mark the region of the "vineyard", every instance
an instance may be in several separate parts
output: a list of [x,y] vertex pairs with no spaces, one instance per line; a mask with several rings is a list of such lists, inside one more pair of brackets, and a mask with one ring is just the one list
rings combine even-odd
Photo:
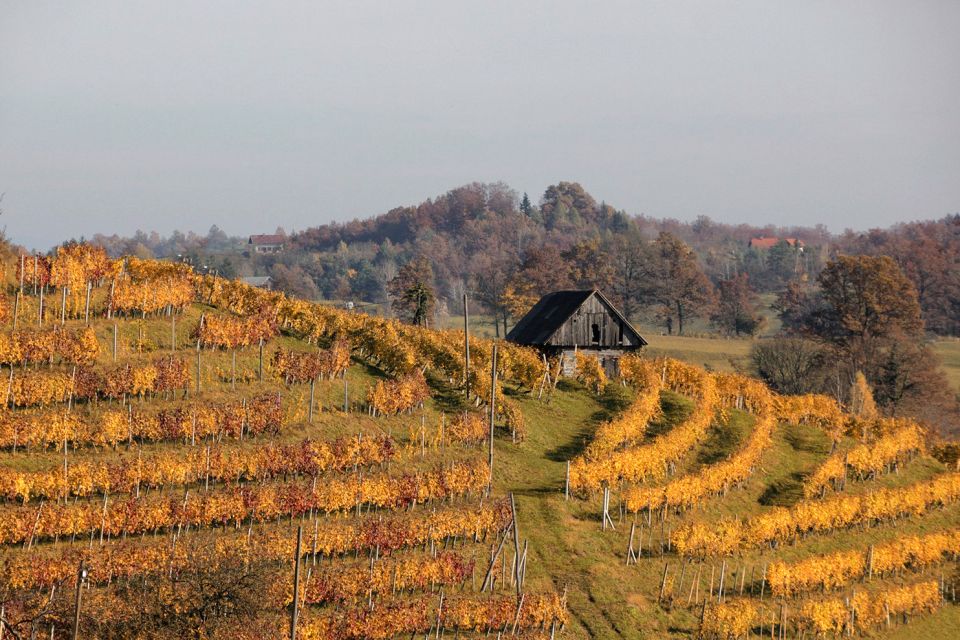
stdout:
[[194,273],[184,264],[109,258],[100,249],[77,245],[5,265],[0,311],[0,380],[6,383],[0,435],[0,639],[76,637],[85,638],[480,638],[679,638],[960,637],[960,612],[955,605],[960,547],[960,469],[933,454],[950,448],[931,441],[926,426],[902,419],[854,417],[829,397],[779,397],[754,379],[670,359],[629,356],[613,381],[588,357],[578,364],[579,380],[556,379],[557,364],[524,347],[469,336],[469,365],[462,331],[423,329]]

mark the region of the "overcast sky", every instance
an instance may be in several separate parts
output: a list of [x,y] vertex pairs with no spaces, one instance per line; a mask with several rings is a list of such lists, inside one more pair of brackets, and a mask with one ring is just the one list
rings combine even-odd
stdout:
[[15,240],[40,249],[82,233],[185,229],[205,232],[214,223],[234,235],[364,217],[425,199],[470,181],[504,181],[538,201],[546,185],[562,180],[580,181],[594,196],[633,213],[690,219],[703,213],[722,221],[864,228],[960,212],[960,2],[954,1],[632,2],[318,2],[0,1],[0,192],[6,192],[0,223]]

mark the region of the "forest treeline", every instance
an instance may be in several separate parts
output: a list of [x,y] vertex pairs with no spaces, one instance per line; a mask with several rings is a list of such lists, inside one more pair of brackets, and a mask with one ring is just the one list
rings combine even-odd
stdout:
[[[658,236],[688,246],[715,292],[722,282],[745,276],[753,293],[779,293],[792,282],[811,286],[827,261],[836,254],[890,255],[917,288],[926,329],[938,335],[960,335],[960,215],[935,220],[901,224],[890,228],[833,235],[824,227],[784,227],[724,224],[703,216],[691,222],[631,215],[591,196],[577,183],[561,182],[548,188],[537,203],[502,184],[469,184],[414,206],[399,207],[368,219],[323,225],[290,234],[284,252],[264,256],[250,252],[246,238],[232,237],[214,226],[207,235],[175,232],[169,236],[140,232],[131,237],[96,235],[90,240],[105,247],[112,256],[125,254],[165,258],[184,256],[228,276],[271,275],[276,286],[305,297],[385,303],[389,301],[388,284],[402,266],[422,256],[430,262],[439,311],[457,312],[464,291],[503,321],[511,321],[510,294],[535,296],[556,288],[598,286],[632,318],[666,322],[671,315],[678,325],[677,311],[648,289],[651,281],[661,275],[652,256]],[[781,242],[763,250],[749,247],[751,237],[796,238],[803,246]],[[708,314],[712,307],[693,300],[688,317]]]
[[[471,298],[473,311],[487,314],[501,336],[544,292],[572,288],[599,288],[633,321],[658,324],[667,333],[689,333],[691,324],[726,334],[749,335],[760,333],[770,313],[761,313],[761,293],[783,324],[777,339],[759,341],[753,349],[752,370],[782,392],[826,392],[849,405],[858,376],[866,379],[883,413],[907,414],[949,425],[957,425],[957,401],[926,342],[929,335],[960,336],[960,214],[863,232],[830,233],[825,227],[764,227],[719,223],[703,215],[690,223],[631,214],[596,199],[576,182],[561,182],[546,189],[536,202],[503,184],[469,184],[414,206],[399,207],[365,220],[328,224],[285,235],[282,253],[256,254],[246,241],[214,228],[205,236],[177,232],[169,236],[141,233],[129,238],[98,235],[90,239],[112,253],[189,260],[199,269],[215,270],[226,277],[270,275],[275,287],[303,298],[376,303],[411,322],[431,324],[460,311],[464,292]],[[778,238],[752,246],[751,238]]]

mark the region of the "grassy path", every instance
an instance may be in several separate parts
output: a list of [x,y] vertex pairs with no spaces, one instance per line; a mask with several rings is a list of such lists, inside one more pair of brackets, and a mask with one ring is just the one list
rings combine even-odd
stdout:
[[[529,588],[567,589],[571,619],[564,638],[641,638],[658,636],[667,631],[666,620],[662,613],[647,600],[647,594],[659,578],[619,564],[614,558],[623,557],[629,525],[625,523],[614,533],[601,533],[599,501],[563,500],[566,460],[578,454],[590,439],[597,425],[616,409],[615,402],[603,403],[581,389],[569,387],[554,395],[550,404],[522,400],[529,433],[527,440],[519,448],[498,440],[495,451],[495,473],[498,492],[515,492],[521,536],[530,540]],[[660,633],[645,633],[657,629]]]
[[[617,411],[617,398],[597,398],[576,385],[563,383],[548,403],[517,395],[527,421],[527,439],[518,447],[501,438],[495,443],[495,493],[515,493],[521,539],[529,541],[527,589],[567,590],[570,621],[563,637],[575,639],[600,638],[696,638],[697,612],[680,605],[666,610],[655,603],[665,561],[676,571],[679,566],[676,557],[643,557],[636,565],[626,566],[624,560],[630,526],[628,518],[612,532],[600,530],[600,498],[563,500],[566,461],[580,453],[599,423]],[[708,497],[694,515],[699,519],[711,520],[725,516],[757,514],[766,502],[789,504],[799,498],[799,475],[815,467],[826,454],[817,434],[806,428],[782,425],[776,432],[774,445],[765,453],[759,472],[740,490],[731,491],[725,498]],[[687,472],[726,456],[740,445],[752,427],[753,419],[735,411],[730,424],[714,428],[714,433],[691,458]],[[905,639],[960,636],[960,608],[949,606],[939,612],[896,628],[888,637]],[[864,532],[854,529],[816,537],[777,552],[781,557],[797,557],[863,545]],[[866,537],[884,539],[948,524],[957,517],[957,509],[951,508],[920,519],[888,523],[867,531]],[[884,476],[872,486],[892,486],[916,481],[940,470],[937,464],[919,460],[899,475]],[[690,407],[687,400],[669,393],[663,399],[662,430],[683,419]],[[749,550],[730,564],[735,568],[766,563],[773,556],[760,550]],[[610,508],[616,521],[616,502]],[[870,491],[870,484],[855,489]]]

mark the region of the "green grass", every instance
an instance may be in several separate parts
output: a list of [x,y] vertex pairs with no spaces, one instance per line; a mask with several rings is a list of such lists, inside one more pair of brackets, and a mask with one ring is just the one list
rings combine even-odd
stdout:
[[748,338],[698,337],[660,335],[647,337],[649,344],[643,353],[653,356],[666,356],[682,360],[718,371],[732,371],[739,367],[746,366],[753,340]]
[[[665,335],[653,335],[648,333],[644,335],[650,344],[643,352],[652,356],[663,356],[672,357],[719,371],[731,371],[750,368],[749,355],[755,339],[717,336],[713,337]],[[960,393],[960,340],[950,339],[939,339],[930,344],[933,351],[940,359],[948,380],[956,392]]]
[[710,433],[699,449],[695,460],[701,465],[709,465],[722,461],[735,452],[744,441],[755,424],[755,419],[745,412],[733,409],[726,420],[714,424]]
[[[525,396],[518,397],[528,422],[529,439],[517,446],[498,440],[495,448],[496,490],[516,495],[521,537],[530,540],[529,589],[567,589],[571,619],[564,638],[695,638],[699,609],[685,606],[686,593],[667,608],[655,603],[665,561],[675,573],[679,566],[675,556],[643,557],[635,567],[623,564],[632,517],[628,515],[615,531],[600,531],[600,498],[563,500],[565,460],[582,450],[600,421],[609,416],[610,406],[577,385],[564,383],[546,404]],[[830,441],[819,431],[806,426],[782,425],[775,432],[773,446],[764,454],[758,471],[739,489],[733,489],[725,496],[710,497],[682,516],[671,516],[669,526],[688,519],[710,521],[726,517],[747,517],[772,507],[763,504],[791,504],[802,497],[801,482],[830,452]],[[863,548],[869,543],[891,541],[902,535],[934,531],[960,523],[960,508],[955,505],[926,516],[809,537],[776,550],[746,549],[741,556],[729,560],[730,571],[756,572],[773,558],[795,559],[842,549]],[[753,425],[752,416],[734,410],[726,423],[714,425],[710,437],[691,455],[692,461],[680,472],[687,472],[705,462],[714,462],[740,447]],[[907,465],[899,474],[889,474],[872,481],[850,482],[850,493],[868,492],[879,486],[896,487],[928,479],[945,469],[931,458],[921,458]],[[928,635],[958,620],[958,609],[949,605],[940,612],[926,616],[883,636],[899,638],[960,637],[960,633]],[[689,414],[690,400],[668,392],[662,395],[663,414],[651,431],[664,432]],[[719,571],[719,561],[706,564],[702,588],[706,589],[710,565]],[[863,588],[876,589],[888,584],[876,579]],[[611,510],[615,521],[619,519],[615,491]],[[691,576],[687,574],[684,590],[690,587]],[[905,580],[920,579],[910,573]],[[763,500],[774,494],[779,500]],[[644,528],[645,545],[649,529]]]
[[940,339],[931,344],[933,351],[938,355],[942,362],[943,368],[949,381],[956,391],[960,394],[960,340],[954,339]]
[[[631,390],[612,383],[598,397],[577,384],[566,380],[544,401],[508,388],[507,392],[521,407],[527,422],[527,440],[517,445],[502,437],[495,442],[494,471],[496,495],[516,494],[520,538],[530,540],[527,590],[567,591],[571,619],[563,638],[695,638],[699,609],[685,606],[684,597],[664,608],[656,603],[664,562],[675,572],[679,565],[675,556],[644,557],[634,566],[624,565],[631,514],[620,521],[616,491],[613,496],[612,514],[618,525],[615,531],[601,531],[599,498],[564,500],[565,465],[589,443],[598,425],[624,409],[634,396]],[[722,518],[751,516],[777,505],[790,505],[802,497],[801,482],[830,453],[830,441],[818,430],[807,426],[780,425],[754,476],[725,496],[708,497],[683,515],[669,517],[666,527],[693,520],[712,522]],[[342,414],[343,381],[324,381],[317,385],[318,412],[313,423],[306,424],[307,386],[286,389],[294,427],[277,438],[280,442],[309,437],[326,439],[357,433],[391,433],[405,445],[411,427],[419,424],[419,415],[374,419],[360,413]],[[774,558],[789,559],[894,540],[903,535],[932,531],[960,524],[960,506],[954,505],[922,517],[804,538],[777,550],[748,549],[728,563],[732,571],[754,571]],[[654,335],[648,353],[667,355],[719,370],[731,370],[745,362],[752,340]],[[280,388],[276,382],[256,382],[257,349],[240,350],[236,363],[241,380],[230,390],[231,353],[204,351],[202,356],[204,399],[224,400]],[[727,421],[713,425],[709,436],[681,463],[679,473],[695,472],[702,465],[716,463],[740,448],[754,426],[753,416],[732,410]],[[960,637],[960,609],[948,605],[941,612],[915,620],[881,637],[905,639]],[[919,458],[899,471],[867,482],[849,482],[848,491],[854,494],[926,480],[945,469],[931,458]],[[648,438],[667,431],[691,414],[692,400],[666,390],[661,395],[662,414],[648,426]],[[423,414],[429,429],[436,425],[440,413],[463,410],[462,396],[433,379],[434,393]],[[0,465],[26,470],[55,467],[63,461],[56,451],[0,454]],[[153,358],[168,354],[171,326],[167,318],[144,321],[141,334]],[[360,400],[384,374],[375,368],[356,361],[346,374],[352,401]],[[133,348],[141,331],[139,320],[119,320],[119,364],[144,358]],[[189,336],[204,309],[196,306],[177,319],[177,344],[192,367],[196,366]],[[960,380],[960,341],[934,343],[956,385]],[[100,364],[111,365],[112,323],[98,322],[97,331],[101,346]],[[130,455],[122,445],[116,450],[82,449],[71,456],[114,461]],[[442,457],[434,451],[407,461],[410,467],[433,467],[453,455],[476,455],[475,449]],[[287,336],[271,342],[267,357],[280,345],[286,348],[315,349]],[[144,444],[144,451],[177,450],[181,443]],[[489,550],[481,545],[466,552],[475,554],[482,572]],[[873,589],[885,584],[877,579],[867,586]],[[478,331],[486,319],[475,317]],[[643,528],[645,549],[650,529]],[[654,528],[655,541],[661,530]]]

